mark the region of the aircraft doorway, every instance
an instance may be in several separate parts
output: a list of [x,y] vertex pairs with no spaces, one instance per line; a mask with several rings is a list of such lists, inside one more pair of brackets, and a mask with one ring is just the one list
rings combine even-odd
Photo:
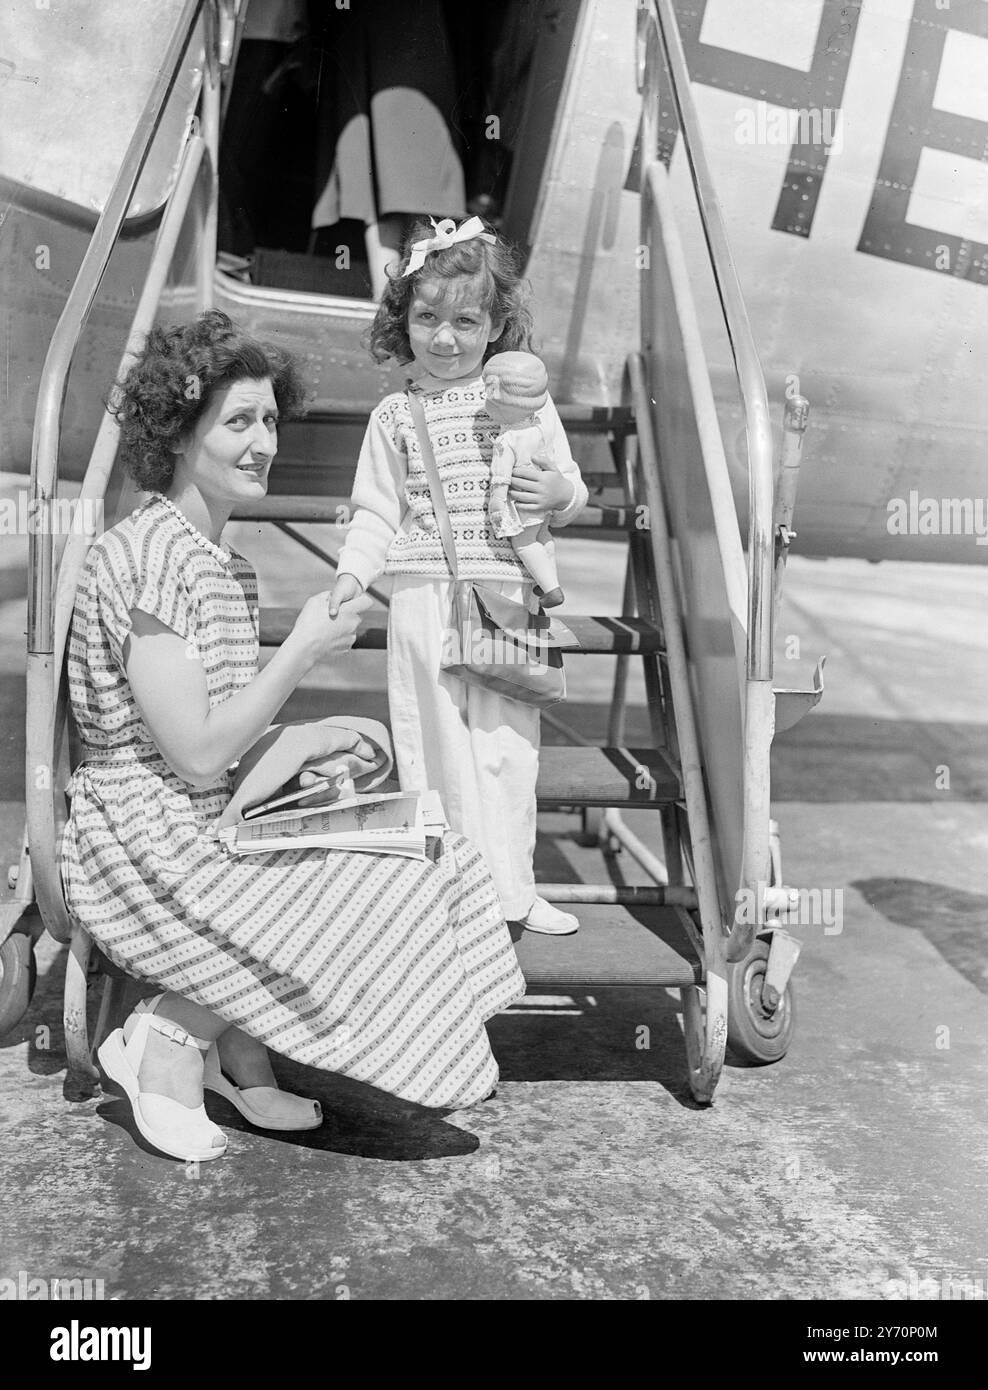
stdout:
[[412,219],[424,216],[483,216],[527,250],[582,0],[491,0],[480,7],[447,0],[364,0],[345,9],[315,0],[251,0],[226,103],[220,155],[220,269],[256,286],[365,300],[380,294],[384,266],[393,259]]

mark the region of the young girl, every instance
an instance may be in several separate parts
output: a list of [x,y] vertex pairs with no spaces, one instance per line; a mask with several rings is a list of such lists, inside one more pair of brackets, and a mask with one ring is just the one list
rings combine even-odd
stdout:
[[[440,671],[440,657],[451,614],[452,586],[406,393],[393,393],[372,412],[358,462],[353,495],[354,515],[341,556],[329,611],[366,588],[384,571],[394,576],[388,631],[388,692],[393,736],[401,785],[404,790],[438,789],[452,827],[473,839],[484,852],[507,918],[540,933],[567,934],[577,931],[577,919],[537,897],[533,869],[540,724],[537,709]],[[515,258],[508,246],[474,217],[457,228],[450,220],[416,228],[398,270],[393,273],[371,330],[371,351],[377,361],[413,362],[419,372],[412,386],[422,403],[454,536],[460,579],[482,581],[512,599],[532,602],[532,581],[507,538],[496,538],[487,514],[493,444],[499,427],[487,411],[482,365],[493,352],[529,350],[531,323]],[[550,513],[553,526],[566,525],[585,506],[588,494],[550,398],[538,413],[547,443],[547,456],[515,469],[511,497],[522,515]]]

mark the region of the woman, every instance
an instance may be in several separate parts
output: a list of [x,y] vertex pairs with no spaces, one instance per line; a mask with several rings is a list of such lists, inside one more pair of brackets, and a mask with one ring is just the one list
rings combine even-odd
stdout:
[[299,1130],[320,1123],[318,1103],[278,1091],[266,1046],[302,1062],[356,1078],[430,1107],[455,1107],[483,1099],[498,1079],[483,1021],[521,996],[525,988],[494,890],[478,852],[463,838],[448,834],[436,864],[387,856],[298,850],[233,858],[214,833],[303,767],[372,769],[376,750],[343,721],[269,728],[278,710],[311,667],[350,648],[367,601],[358,597],[330,620],[325,592],[307,600],[287,641],[258,673],[257,582],[249,562],[221,544],[222,530],[235,506],[263,496],[277,447],[277,418],[297,412],[304,394],[292,360],[246,335],[214,310],[185,327],[155,331],[120,387],[116,407],[131,475],[152,497],[93,546],[77,595],[69,653],[70,698],[86,756],[71,785],[71,813],[63,845],[63,877],[69,910],[115,962],[166,992],[138,1009],[98,1050],[105,1069],[128,1092],[139,1132],[164,1154],[202,1160],[222,1156],[227,1138],[204,1114],[203,1086],[221,1092],[256,1125]]

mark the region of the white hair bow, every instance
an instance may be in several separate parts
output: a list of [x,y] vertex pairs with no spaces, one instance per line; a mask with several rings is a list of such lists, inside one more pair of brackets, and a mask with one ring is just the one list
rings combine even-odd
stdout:
[[496,243],[496,235],[486,231],[480,217],[473,216],[457,227],[453,219],[445,218],[437,223],[434,218],[429,218],[436,234],[413,243],[408,266],[402,273],[403,278],[413,273],[422,267],[428,254],[433,251],[443,250],[455,244],[478,238],[492,244]]

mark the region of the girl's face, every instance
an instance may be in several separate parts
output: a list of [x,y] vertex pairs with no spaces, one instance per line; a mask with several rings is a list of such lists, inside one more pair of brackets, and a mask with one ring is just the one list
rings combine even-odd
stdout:
[[278,408],[270,379],[244,379],[216,388],[190,434],[183,442],[183,448],[176,461],[174,484],[180,489],[192,485],[207,502],[235,505],[266,494],[269,469],[277,451]]
[[419,366],[441,380],[453,380],[478,374],[487,346],[501,335],[503,323],[494,321],[482,305],[479,283],[466,279],[459,283],[422,278],[416,288],[408,309],[407,329],[412,355]]

